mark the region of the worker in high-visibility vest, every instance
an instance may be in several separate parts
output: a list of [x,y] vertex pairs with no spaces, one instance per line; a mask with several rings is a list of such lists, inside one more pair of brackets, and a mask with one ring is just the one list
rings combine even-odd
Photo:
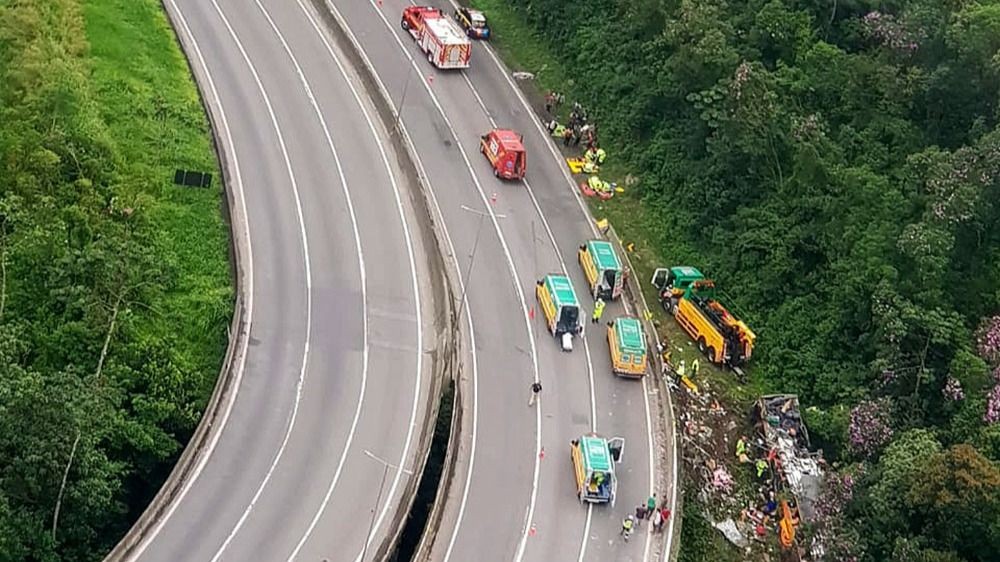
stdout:
[[697,376],[699,373],[700,369],[700,365],[699,358],[698,360],[697,358],[693,360],[691,367],[691,376]]
[[605,307],[605,303],[602,298],[598,298],[595,303],[595,306],[592,318],[592,323],[599,323]]

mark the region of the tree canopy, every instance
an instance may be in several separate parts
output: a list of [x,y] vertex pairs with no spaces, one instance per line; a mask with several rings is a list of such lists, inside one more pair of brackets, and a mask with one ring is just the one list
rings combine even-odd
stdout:
[[[221,217],[218,189],[198,195],[175,195],[170,186],[171,164],[215,167],[204,116],[177,48],[167,31],[159,4],[151,0],[94,0],[85,7],[79,0],[18,0],[0,2],[0,561],[99,560],[122,535],[156,491],[197,422],[221,362],[231,305],[225,228]],[[91,43],[92,31],[84,11],[95,18],[113,12],[119,28],[101,28],[107,38],[127,30],[127,22],[146,22],[148,42],[160,37],[167,81],[177,84],[159,91],[170,97],[170,88],[187,88],[188,95],[155,109],[149,104],[155,82],[135,77],[112,78],[120,61],[108,60],[107,41]],[[133,42],[126,54],[134,61],[146,46]],[[190,147],[163,148],[165,143],[193,140]],[[185,249],[189,235],[200,245]]]

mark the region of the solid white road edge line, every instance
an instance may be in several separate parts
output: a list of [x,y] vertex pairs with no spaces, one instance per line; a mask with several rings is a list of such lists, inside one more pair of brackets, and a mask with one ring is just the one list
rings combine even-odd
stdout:
[[[559,260],[563,274],[569,277],[568,269],[559,250],[555,237],[527,179],[522,179],[536,211],[544,226],[555,254]],[[591,430],[594,434],[598,431],[597,426],[595,385],[591,352],[586,337],[582,337],[587,363],[590,396]],[[467,74],[463,72],[462,77],[474,96],[483,113],[493,128],[497,128],[497,123],[489,111],[478,91],[472,83]],[[592,520],[592,503],[588,508],[579,555],[580,561],[585,557]],[[529,526],[523,534],[515,560],[519,561],[523,558],[530,527],[531,516],[529,515]],[[649,537],[646,539],[646,555],[644,560],[648,558],[649,542]],[[395,30],[387,25],[392,35],[396,37]],[[652,459],[653,451],[650,445],[649,458]],[[654,480],[651,466],[650,471],[650,481]],[[643,393],[648,413],[648,400]],[[648,417],[647,413],[647,433],[651,436],[649,432]],[[589,217],[585,215],[587,223],[591,223]],[[595,227],[591,224],[591,230],[596,233]],[[455,534],[460,526],[456,525]],[[410,0],[410,4],[415,4],[414,0]]]
[[270,100],[257,72],[241,42],[216,0],[212,0],[213,6],[223,22],[252,74],[267,108],[270,119],[274,128],[288,173],[296,206],[296,210],[304,255],[304,263],[306,279],[306,331],[301,369],[296,382],[296,392],[290,419],[282,441],[261,483],[233,529],[212,558],[212,562],[217,562],[249,515],[273,474],[282,457],[294,427],[301,399],[301,392],[307,369],[311,334],[312,302],[312,292],[311,267],[307,234],[304,222],[301,200],[286,145]]
[[[439,203],[433,188],[429,190],[436,214],[441,219],[439,223],[457,272],[458,288],[465,297],[460,305],[465,307],[465,316],[469,329],[469,347],[472,357],[472,419],[471,442],[469,452],[469,465],[466,471],[465,483],[462,489],[462,498],[458,513],[457,520],[461,521],[468,501],[470,485],[472,480],[472,471],[475,465],[477,436],[479,427],[479,360],[476,350],[476,333],[472,318],[472,312],[468,304],[469,298],[458,257]],[[341,67],[340,61],[334,54],[329,42],[310,13],[302,4],[302,0],[295,0],[312,25],[314,30],[319,36],[331,57]],[[419,155],[414,151],[413,156],[419,174],[430,185],[430,178]],[[415,146],[404,123],[400,122],[399,128],[409,146]],[[446,561],[450,556],[458,534],[453,532],[445,557]],[[372,73],[381,91],[388,91],[378,74]],[[391,110],[397,114],[400,110],[390,97],[386,96]],[[361,55],[370,68],[374,68],[366,53],[362,50]],[[362,103],[362,110],[369,121],[371,120],[367,109]],[[356,97],[357,91],[352,83],[348,82]]]
[[[469,332],[470,353],[472,362],[472,401],[473,399],[470,457],[463,497],[459,512],[459,520],[464,510],[467,499],[477,444],[478,420],[478,355],[476,350],[475,331],[472,314],[469,306],[466,304],[465,311]],[[430,195],[455,267],[460,290],[465,297],[465,303],[469,302],[466,287],[461,275],[461,266],[431,181],[418,154],[414,151],[412,155],[419,174],[427,182]],[[300,0],[295,1],[309,20],[314,30],[323,42],[328,54],[340,68],[341,63],[334,53],[326,36],[309,11]],[[375,68],[346,24],[344,28],[353,43],[359,47],[359,53],[368,68]],[[410,146],[415,146],[404,123],[400,122],[397,126]],[[372,75],[382,92],[389,93],[379,76],[373,71]],[[386,100],[394,112],[400,111],[386,94]],[[362,105],[362,110],[370,120],[367,108]],[[348,82],[352,90],[357,95],[353,83]],[[334,11],[336,9],[326,0],[329,8]],[[448,550],[454,543],[454,536]],[[335,17],[341,18],[338,12]]]
[[[497,233],[515,283],[515,288],[521,302],[523,316],[530,338],[534,376],[534,380],[539,381],[537,358],[534,334],[528,312],[528,308],[521,285],[520,278],[516,270],[508,245],[496,218],[495,214],[454,127],[436,96],[424,79],[420,81],[456,141],[455,145],[459,150]],[[525,519],[522,540],[519,547],[517,561],[523,557],[524,544],[529,534],[531,523],[537,497],[540,466],[541,438],[541,406],[536,411],[536,445],[531,496]],[[420,75],[422,75],[413,58],[395,33],[393,28],[373,0],[368,0],[371,6],[390,30],[392,36],[414,70]],[[345,21],[336,8],[328,3],[341,20]],[[455,525],[456,532],[461,522]]]
[[[247,246],[247,259],[246,270],[247,282],[246,293],[247,319],[248,331],[252,325],[253,291],[253,256],[245,194],[237,152],[222,102],[201,50],[183,15],[174,0],[168,0],[194,50],[205,76],[219,115],[228,148],[227,156],[232,159],[233,165],[235,189],[239,196],[241,210],[244,226],[244,236]],[[232,395],[214,432],[193,470],[164,514],[151,529],[137,547],[131,558],[138,559],[175,511],[197,479],[213,452],[227,423],[238,393],[245,369],[245,362],[250,338],[249,334],[244,340],[239,355],[239,365],[235,371]]]
[[326,141],[334,160],[349,213],[358,259],[361,289],[363,340],[361,383],[359,389],[358,401],[345,444],[333,476],[321,503],[304,534],[296,545],[289,559],[293,558],[299,551],[314,528],[326,507],[339,480],[348,454],[351,448],[365,400],[369,365],[369,335],[367,284],[366,267],[356,213],[348,184],[339,155],[323,114],[318,105],[313,91],[297,60],[291,51],[284,37],[277,28],[269,14],[259,1],[254,1],[268,22],[293,64],[319,123],[323,130]]
[[[406,243],[410,265],[411,279],[415,297],[415,313],[417,317],[417,371],[415,380],[413,405],[406,440],[395,478],[388,496],[391,500],[402,474],[407,470],[403,467],[411,443],[420,391],[423,352],[421,307],[412,239],[403,210],[397,182],[388,160],[383,144],[379,138],[368,113],[339,60],[332,56],[366,119],[367,124],[380,151],[380,156],[393,189]],[[255,0],[257,5],[278,37],[295,67],[306,90],[318,119],[322,126],[329,145],[336,158],[336,151],[323,114],[316,102],[311,88],[296,58],[268,12],[259,1]],[[288,559],[294,559],[311,535],[329,503],[343,467],[350,441],[348,441],[334,477],[319,508]],[[373,536],[392,501],[387,501],[382,513],[372,531]],[[351,435],[352,440],[360,412],[360,404],[352,426]],[[321,36],[328,49],[325,38]],[[370,535],[366,541],[372,541]],[[313,26],[316,24],[309,18]]]
[[[500,60],[489,45],[482,44],[483,50],[487,52],[495,65],[531,117],[536,129],[545,140],[544,142],[555,160],[560,163],[560,168],[580,209],[595,236],[599,235],[596,227],[590,219],[590,215],[581,196],[575,188],[575,183],[571,175],[562,165],[562,158],[556,151],[553,145],[538,119],[534,118],[533,110],[521,91],[509,76]],[[671,499],[671,514],[675,512],[678,486],[677,480],[678,466],[675,429],[671,427],[669,432],[671,436],[672,458]],[[647,418],[647,441],[652,444],[653,439],[647,388],[644,387],[643,391]],[[669,525],[666,532],[666,542],[662,560],[666,562],[672,549],[673,533],[673,525]],[[651,466],[650,475],[650,488],[655,490],[655,470],[654,451],[651,444],[649,452],[649,457]],[[667,403],[670,419],[674,419],[672,404],[668,389]],[[647,535],[645,552],[643,560],[648,560],[650,539]],[[460,6],[453,0],[448,0],[456,9]],[[467,80],[470,88],[475,91],[474,86]],[[477,91],[476,96],[483,105]]]
[[[472,368],[472,419],[470,453],[469,463],[457,520],[462,519],[467,501],[476,452],[478,427],[478,358],[476,348],[475,331],[471,309],[468,304],[468,294],[466,290],[466,282],[462,277],[462,268],[433,188],[430,188],[430,195],[446,242],[454,264],[459,289],[464,298],[460,306],[465,306],[465,316],[467,321]],[[336,56],[325,35],[301,0],[295,1],[309,20],[314,30],[323,42],[328,53],[343,73],[342,63]],[[374,133],[374,126],[367,108],[362,104],[354,84],[348,81],[350,87]],[[430,184],[429,177],[418,154],[414,152],[413,156],[419,174]],[[415,146],[404,124],[400,122],[399,129],[411,146]],[[450,556],[457,534],[453,534],[448,547],[446,558]],[[372,73],[382,91],[388,92],[377,73]],[[400,111],[387,95],[386,98],[393,112]],[[367,64],[374,69],[364,52],[360,53]]]

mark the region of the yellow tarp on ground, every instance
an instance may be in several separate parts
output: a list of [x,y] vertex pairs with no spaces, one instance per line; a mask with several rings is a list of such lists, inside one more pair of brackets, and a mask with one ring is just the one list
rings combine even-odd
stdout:
[[689,390],[695,394],[698,394],[698,386],[686,375],[682,375],[681,378],[682,382]]
[[572,174],[578,174],[582,173],[585,162],[583,159],[577,158],[567,158],[566,161],[570,169]]

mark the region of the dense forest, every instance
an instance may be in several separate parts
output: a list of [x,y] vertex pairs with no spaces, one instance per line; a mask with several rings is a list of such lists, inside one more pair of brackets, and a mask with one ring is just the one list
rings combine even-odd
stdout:
[[646,233],[661,256],[703,267],[720,282],[760,335],[753,376],[765,389],[798,393],[806,405],[811,432],[839,472],[830,478],[820,520],[811,531],[828,537],[828,560],[902,561],[995,561],[1000,550],[1000,180],[1000,0],[510,0],[573,77],[566,94],[588,106],[600,126],[603,145],[641,180],[633,191],[657,226]]
[[0,561],[100,561],[152,497],[196,425],[221,364],[232,306],[226,226],[221,215],[221,186],[200,190],[172,186],[174,167],[216,171],[207,123],[185,64],[157,0],[0,0]]

